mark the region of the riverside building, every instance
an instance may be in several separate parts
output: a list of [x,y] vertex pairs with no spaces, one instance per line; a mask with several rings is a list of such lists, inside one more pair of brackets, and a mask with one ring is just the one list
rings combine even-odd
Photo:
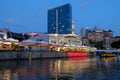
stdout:
[[48,34],[72,34],[72,11],[71,6],[69,3],[64,5],[51,9],[48,10]]
[[[95,46],[96,48],[96,46],[101,49],[103,48],[106,49],[111,49],[111,43],[112,43],[114,39],[113,38],[113,31],[109,30],[108,31],[101,29],[99,29],[99,28],[95,26],[94,30],[89,30],[89,32],[88,32],[86,37],[87,37],[91,45],[92,43],[92,46]],[[100,48],[101,45],[102,48]]]

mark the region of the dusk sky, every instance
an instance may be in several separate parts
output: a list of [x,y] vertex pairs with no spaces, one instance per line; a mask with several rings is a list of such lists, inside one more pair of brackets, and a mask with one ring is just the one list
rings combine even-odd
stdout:
[[109,29],[113,30],[114,34],[115,35],[119,35],[120,37],[120,0],[0,0],[0,28],[7,28],[14,32],[47,32],[47,11],[52,8],[68,3],[70,3],[72,7],[72,18],[75,24],[75,29],[77,34],[81,33],[80,32],[80,28],[83,27],[87,27],[90,29],[91,29],[95,26],[97,26],[101,28],[102,29],[109,30]]

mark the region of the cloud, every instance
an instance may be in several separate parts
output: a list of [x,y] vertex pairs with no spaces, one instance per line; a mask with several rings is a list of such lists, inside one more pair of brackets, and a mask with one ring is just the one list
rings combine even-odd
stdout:
[[21,27],[22,25],[16,21],[11,18],[6,19],[2,20],[2,24],[3,23],[10,26],[17,27]]

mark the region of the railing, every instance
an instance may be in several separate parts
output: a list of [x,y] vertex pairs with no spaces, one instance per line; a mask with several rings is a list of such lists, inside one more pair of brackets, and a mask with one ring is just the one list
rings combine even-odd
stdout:
[[120,55],[120,50],[96,50],[96,55],[98,55],[102,53],[113,53],[117,55]]
[[96,52],[120,52],[120,50],[96,50]]

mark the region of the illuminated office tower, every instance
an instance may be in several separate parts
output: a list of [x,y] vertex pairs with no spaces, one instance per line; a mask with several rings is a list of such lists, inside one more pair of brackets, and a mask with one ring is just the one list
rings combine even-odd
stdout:
[[72,34],[72,11],[71,6],[69,3],[64,5],[51,9],[48,10],[48,34]]

